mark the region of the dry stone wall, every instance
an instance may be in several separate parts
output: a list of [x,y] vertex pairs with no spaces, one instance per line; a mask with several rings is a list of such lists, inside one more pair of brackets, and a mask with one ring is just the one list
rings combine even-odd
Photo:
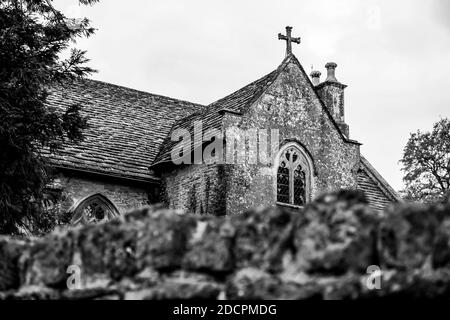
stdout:
[[[224,217],[183,214],[155,206],[135,211],[106,223],[58,231],[43,238],[22,240],[7,238],[0,238],[0,299],[6,299],[200,299],[343,299],[409,297],[448,297],[450,293],[450,206],[442,204],[433,206],[398,205],[381,214],[373,212],[360,192],[342,191],[322,196],[298,214],[273,208]],[[374,276],[373,270],[382,271]]]

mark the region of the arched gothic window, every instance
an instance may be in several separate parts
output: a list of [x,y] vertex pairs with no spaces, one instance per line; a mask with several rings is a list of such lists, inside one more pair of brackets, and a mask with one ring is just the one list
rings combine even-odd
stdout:
[[308,200],[310,196],[311,174],[311,166],[304,152],[295,144],[290,144],[281,150],[279,157],[277,172],[277,202],[281,204],[289,204],[297,206],[303,206]]
[[74,225],[82,224],[84,225],[89,224],[93,224],[108,220],[118,215],[119,213],[115,206],[107,198],[100,194],[96,194],[87,198],[80,203],[75,209],[72,217],[71,224]]

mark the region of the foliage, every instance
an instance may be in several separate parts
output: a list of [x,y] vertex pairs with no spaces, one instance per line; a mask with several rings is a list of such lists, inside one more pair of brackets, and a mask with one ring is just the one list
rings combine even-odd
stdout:
[[450,119],[441,119],[433,125],[433,130],[430,132],[424,132],[418,131],[411,135],[404,150],[403,158],[399,162],[403,165],[402,170],[405,174],[403,179],[406,185],[405,194],[407,199],[411,200],[427,202],[440,201],[445,200],[450,190]]
[[[60,59],[61,54],[70,49],[70,44],[80,37],[87,37],[93,34],[94,30],[87,19],[69,19],[61,12],[54,8],[50,0],[0,0],[0,164],[0,233],[17,233],[21,230],[27,230],[35,222],[47,221],[45,214],[50,214],[44,210],[43,191],[50,179],[48,162],[45,158],[45,153],[57,151],[65,141],[78,141],[82,139],[82,131],[87,125],[81,114],[80,105],[72,105],[66,108],[52,108],[45,103],[50,90],[56,86],[62,86],[95,71],[85,65],[87,61],[84,51],[72,49],[68,59]],[[94,4],[98,0],[79,0],[82,5]]]

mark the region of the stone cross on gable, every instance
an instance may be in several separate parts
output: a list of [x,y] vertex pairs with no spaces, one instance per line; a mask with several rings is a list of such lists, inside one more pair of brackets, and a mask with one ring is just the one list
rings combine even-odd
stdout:
[[285,40],[286,42],[286,56],[288,56],[292,54],[292,42],[299,44],[300,44],[300,37],[296,38],[293,38],[291,35],[292,27],[288,26],[286,26],[286,36],[280,33],[278,35],[278,39],[281,40]]

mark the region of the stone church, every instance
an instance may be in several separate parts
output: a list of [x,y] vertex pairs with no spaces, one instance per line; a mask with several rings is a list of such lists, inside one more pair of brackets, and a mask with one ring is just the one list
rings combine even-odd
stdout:
[[[336,63],[326,63],[326,79],[321,82],[319,71],[314,71],[309,76],[292,52],[291,43],[299,43],[300,39],[291,37],[291,27],[286,27],[286,35],[279,34],[279,39],[287,42],[286,57],[275,70],[229,95],[206,106],[93,80],[79,80],[68,86],[52,88],[47,104],[57,108],[79,103],[88,119],[89,128],[85,132],[85,140],[77,144],[67,144],[59,154],[48,155],[57,174],[51,189],[62,194],[61,209],[72,214],[72,224],[100,221],[150,203],[163,203],[171,208],[203,214],[225,215],[239,213],[254,207],[267,206],[282,206],[296,211],[322,193],[343,188],[363,190],[374,209],[381,210],[390,203],[398,200],[398,195],[360,153],[360,143],[349,136],[349,127],[345,122],[344,93],[346,86],[335,77]],[[232,127],[247,130],[254,128],[277,129],[277,143],[279,147],[267,163],[232,163],[220,161],[212,162],[176,163],[171,155],[177,141],[173,141],[173,133],[180,129],[192,133],[195,123],[202,123],[201,133],[211,129],[223,132]],[[193,151],[205,148],[204,142],[188,147]]]

